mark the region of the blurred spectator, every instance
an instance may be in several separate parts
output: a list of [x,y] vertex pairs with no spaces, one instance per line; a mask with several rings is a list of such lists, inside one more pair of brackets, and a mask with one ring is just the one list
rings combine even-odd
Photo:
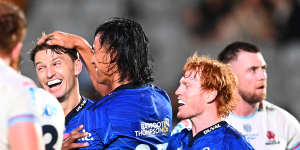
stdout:
[[300,13],[298,1],[296,0],[231,0],[227,1],[217,0],[205,0],[203,1],[197,1],[193,3],[194,7],[185,9],[183,13],[185,22],[188,28],[195,37],[204,42],[210,41],[227,42],[235,40],[253,40],[272,43],[278,42],[280,44],[284,43],[290,40],[298,39],[300,36],[300,28],[299,30],[300,22],[298,18]]
[[184,10],[184,20],[187,26],[190,30],[192,34],[196,36],[200,36],[203,39],[211,38],[215,33],[214,34],[217,25],[218,25],[220,19],[230,12],[234,3],[234,0],[222,1],[224,0],[206,0],[204,1],[196,1],[191,5],[194,5],[185,9]]
[[270,4],[263,0],[243,0],[241,1],[237,1],[233,7],[232,11],[227,15],[220,19],[216,29],[218,33],[217,35],[217,39],[223,41],[229,39],[230,41],[237,40],[242,38],[251,39],[255,39],[261,41],[273,42],[276,38],[275,26],[274,25],[271,18],[271,14],[268,8]]
[[[274,4],[277,4],[277,8],[274,14],[274,16],[277,16],[276,21],[277,21],[279,28],[280,33],[279,40],[280,44],[286,44],[290,41],[299,40],[300,38],[300,27],[299,29],[300,23],[299,17],[300,15],[300,10],[299,1],[295,0],[271,0],[274,2],[278,2]],[[278,16],[281,16],[280,19]]]

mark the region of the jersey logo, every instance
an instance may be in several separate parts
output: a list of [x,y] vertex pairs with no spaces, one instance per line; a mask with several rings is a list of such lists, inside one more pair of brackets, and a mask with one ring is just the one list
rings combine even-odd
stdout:
[[136,136],[150,136],[162,134],[167,134],[169,132],[170,122],[168,118],[166,118],[162,121],[154,122],[141,122],[140,125],[141,130],[134,131]]
[[252,128],[250,124],[245,124],[244,123],[243,128],[246,132],[251,132]]
[[[89,131],[87,136],[80,139],[80,141],[93,141],[94,139],[92,136],[92,135]],[[86,132],[86,130],[84,129],[82,129],[82,132]]]
[[55,107],[50,105],[46,105],[45,109],[44,110],[43,115],[50,116],[48,117],[56,115],[57,111],[57,107],[56,109]]
[[215,124],[217,125],[214,125],[207,129],[203,131],[204,136],[205,135],[212,131],[217,129],[221,127],[221,125],[219,124]]
[[267,142],[264,144],[269,145],[280,144],[280,141],[278,140],[276,140],[276,136],[272,131],[268,130],[266,135],[267,137]]

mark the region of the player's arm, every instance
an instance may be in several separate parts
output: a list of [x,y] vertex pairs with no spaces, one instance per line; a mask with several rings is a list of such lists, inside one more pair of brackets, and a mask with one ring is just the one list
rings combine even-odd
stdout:
[[295,150],[300,148],[300,124],[296,118],[290,114],[286,112],[283,112],[286,114],[287,122],[286,120],[287,125],[286,130],[288,138],[287,136],[287,145],[286,149],[291,149]]
[[41,136],[38,131],[38,127],[36,126],[34,122],[26,121],[28,122],[19,122],[11,125],[8,129],[8,138],[9,144],[12,150],[41,150],[45,148],[41,142]]
[[44,144],[42,140],[42,133],[41,126],[37,122],[39,121],[36,115],[37,113],[33,104],[33,98],[31,94],[28,89],[24,87],[25,83],[27,86],[27,81],[21,83],[17,81],[17,83],[15,83],[13,88],[9,88],[7,92],[12,94],[7,98],[10,103],[6,106],[7,120],[7,136],[8,142],[10,146],[10,149],[15,150],[44,150]]
[[82,130],[84,126],[82,125],[79,126],[79,127],[75,129],[69,134],[64,138],[62,146],[62,150],[69,150],[77,148],[86,147],[90,145],[87,143],[75,143],[77,139],[78,139],[88,136],[88,133],[86,132],[82,132],[81,134],[80,130]]

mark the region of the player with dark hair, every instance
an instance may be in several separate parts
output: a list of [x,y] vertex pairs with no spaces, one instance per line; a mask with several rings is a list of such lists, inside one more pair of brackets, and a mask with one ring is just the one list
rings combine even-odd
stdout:
[[113,18],[98,27],[95,33],[95,41],[94,39],[93,50],[84,39],[78,36],[57,31],[42,37],[38,43],[42,43],[48,38],[47,44],[52,45],[57,45],[72,49],[75,48],[82,57],[85,62],[94,86],[104,85],[108,87],[108,91],[97,90],[105,97],[89,108],[92,110],[90,115],[93,120],[94,125],[86,128],[96,129],[90,134],[95,135],[93,140],[97,141],[97,145],[93,145],[93,149],[161,149],[166,147],[172,126],[172,113],[170,100],[166,92],[150,83],[153,79],[151,66],[149,65],[148,46],[148,39],[139,23],[129,19],[117,18]]
[[47,45],[45,42],[33,48],[30,54],[32,60],[34,64],[38,79],[42,87],[49,92],[55,96],[59,101],[63,108],[65,116],[65,134],[66,136],[63,143],[63,149],[70,149],[84,147],[89,148],[88,143],[92,141],[87,139],[93,138],[88,129],[84,128],[84,126],[91,123],[90,120],[86,120],[88,108],[95,102],[80,95],[79,89],[79,85],[78,76],[82,70],[82,63],[79,57],[78,52],[74,49],[68,49],[60,46],[54,45]]
[[238,81],[236,97],[237,103],[237,107],[232,112],[226,120],[234,127],[245,136],[248,142],[256,149],[270,150],[295,149],[300,149],[300,124],[291,114],[275,105],[265,100],[267,92],[267,66],[260,49],[253,44],[245,42],[233,42],[224,48],[224,50],[219,54],[218,59],[223,62],[231,65],[233,72],[237,75]]
[[205,150],[214,149],[223,150],[227,149],[234,150],[248,150],[253,149],[250,144],[246,142],[240,134],[226,122],[221,119],[226,117],[235,106],[234,93],[236,85],[236,78],[229,66],[221,63],[215,60],[210,59],[206,57],[199,57],[196,53],[191,57],[189,57],[183,69],[183,74],[180,80],[179,85],[175,93],[178,97],[178,102],[180,105],[178,109],[177,117],[181,119],[189,119],[192,123],[192,130],[185,129],[171,136],[167,150],[182,149],[194,149]]
[[[19,57],[21,53],[22,43],[26,33],[26,20],[22,11],[14,5],[6,2],[0,1],[0,72],[1,76],[0,81],[1,100],[4,107],[0,113],[0,119],[1,123],[0,130],[1,135],[0,138],[0,149],[5,150],[9,149],[16,150],[40,150],[46,148],[47,149],[61,149],[64,125],[63,112],[61,107],[55,97],[43,90],[37,87],[32,80],[18,73],[19,71]],[[42,137],[41,132],[41,128],[44,135],[44,139],[45,147],[41,141]]]

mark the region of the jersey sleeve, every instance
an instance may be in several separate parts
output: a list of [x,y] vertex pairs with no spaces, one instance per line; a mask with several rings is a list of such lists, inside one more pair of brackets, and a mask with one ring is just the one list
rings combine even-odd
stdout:
[[300,149],[300,125],[296,118],[287,112],[286,111],[286,115],[285,113],[287,120],[287,127],[285,128],[287,135],[286,134],[287,138],[287,149],[296,150],[296,149]]
[[171,133],[171,135],[173,135],[180,132],[184,129],[185,129],[191,130],[192,128],[192,123],[190,119],[184,119],[186,120],[182,120],[177,124],[176,125],[173,129]]
[[37,122],[37,119],[32,101],[33,98],[29,90],[24,88],[19,88],[17,89],[9,89],[8,93],[14,93],[7,97],[9,100],[8,106],[4,106],[8,108],[7,109],[9,115],[8,116],[8,126],[21,122]]

